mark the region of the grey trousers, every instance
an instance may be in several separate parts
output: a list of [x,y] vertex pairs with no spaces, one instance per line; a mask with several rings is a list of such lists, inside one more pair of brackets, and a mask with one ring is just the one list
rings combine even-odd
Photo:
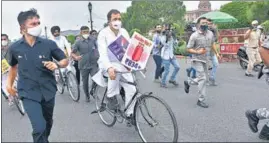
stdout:
[[206,99],[205,100],[206,94],[206,84],[208,73],[208,65],[206,63],[198,61],[192,61],[192,65],[196,70],[196,72],[197,78],[193,79],[191,79],[188,81],[190,85],[190,82],[193,82],[198,84],[198,91],[199,99],[197,100],[201,101],[205,101]]
[[91,76],[91,77],[98,72],[99,68],[98,70],[98,65],[97,65],[95,66],[94,66],[89,69],[80,69],[81,77],[82,75],[83,89],[86,97],[88,97],[90,95],[89,92],[89,87],[90,89],[89,84],[89,76]]
[[[260,120],[269,119],[269,110],[265,108],[260,108],[258,109],[257,110],[256,115]],[[266,125],[269,127],[269,123],[268,121]]]

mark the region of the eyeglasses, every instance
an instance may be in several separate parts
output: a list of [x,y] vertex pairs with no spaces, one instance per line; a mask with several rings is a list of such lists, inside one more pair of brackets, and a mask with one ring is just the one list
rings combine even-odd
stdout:
[[5,38],[1,38],[2,41],[8,40]]

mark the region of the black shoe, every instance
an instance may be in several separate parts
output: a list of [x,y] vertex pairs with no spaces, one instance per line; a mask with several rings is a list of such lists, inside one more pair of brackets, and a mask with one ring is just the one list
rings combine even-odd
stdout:
[[188,82],[189,81],[184,81],[184,89],[186,93],[189,93],[189,90],[190,86]]
[[208,108],[209,106],[209,105],[202,101],[199,101],[198,99],[197,105],[204,108]]
[[128,128],[129,127],[135,126],[135,121],[133,115],[132,114],[126,118]]
[[264,65],[262,65],[260,71],[259,69],[258,78],[259,79],[263,76],[264,72],[263,74],[263,69]]
[[88,96],[90,95],[86,96],[86,102],[90,102],[90,96]]
[[110,98],[108,96],[107,98],[107,102],[108,100],[107,106],[110,110],[115,111],[113,110],[117,110],[118,106],[119,106],[118,101],[116,97],[117,96],[114,96]]
[[245,73],[245,76],[251,77],[255,77],[254,76],[253,74],[249,74]]
[[266,125],[264,125],[259,135],[259,138],[265,140],[269,140],[269,127]]
[[245,116],[246,116],[248,120],[248,124],[252,132],[256,133],[257,131],[258,133],[258,129],[257,126],[259,122],[259,120],[257,116],[256,115],[256,111],[258,110],[251,111],[249,110],[245,112]]
[[169,83],[173,84],[174,86],[178,86],[179,85],[176,81],[170,80],[169,79]]

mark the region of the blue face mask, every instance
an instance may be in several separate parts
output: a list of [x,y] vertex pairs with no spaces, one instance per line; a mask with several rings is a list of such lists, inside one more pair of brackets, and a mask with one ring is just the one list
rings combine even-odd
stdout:
[[57,40],[60,40],[60,36],[58,36],[54,38]]
[[203,31],[209,30],[208,29],[208,25],[200,25],[200,29]]

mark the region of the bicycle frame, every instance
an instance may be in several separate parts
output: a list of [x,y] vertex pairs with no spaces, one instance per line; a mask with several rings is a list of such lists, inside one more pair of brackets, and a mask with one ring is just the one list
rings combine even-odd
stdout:
[[[137,80],[134,74],[134,73],[138,71],[134,71],[130,72],[115,72],[121,74],[131,73],[134,80],[134,82],[130,82],[126,80],[120,79],[120,82],[127,83],[127,84],[135,86],[136,90],[136,91],[132,98],[128,103],[126,107],[125,107],[123,111],[126,112],[129,108],[133,101],[134,101],[138,94],[141,94],[139,88],[137,86]],[[137,98],[137,102],[139,102],[139,98]],[[148,93],[151,94],[153,93]],[[143,71],[142,69],[141,71]]]

